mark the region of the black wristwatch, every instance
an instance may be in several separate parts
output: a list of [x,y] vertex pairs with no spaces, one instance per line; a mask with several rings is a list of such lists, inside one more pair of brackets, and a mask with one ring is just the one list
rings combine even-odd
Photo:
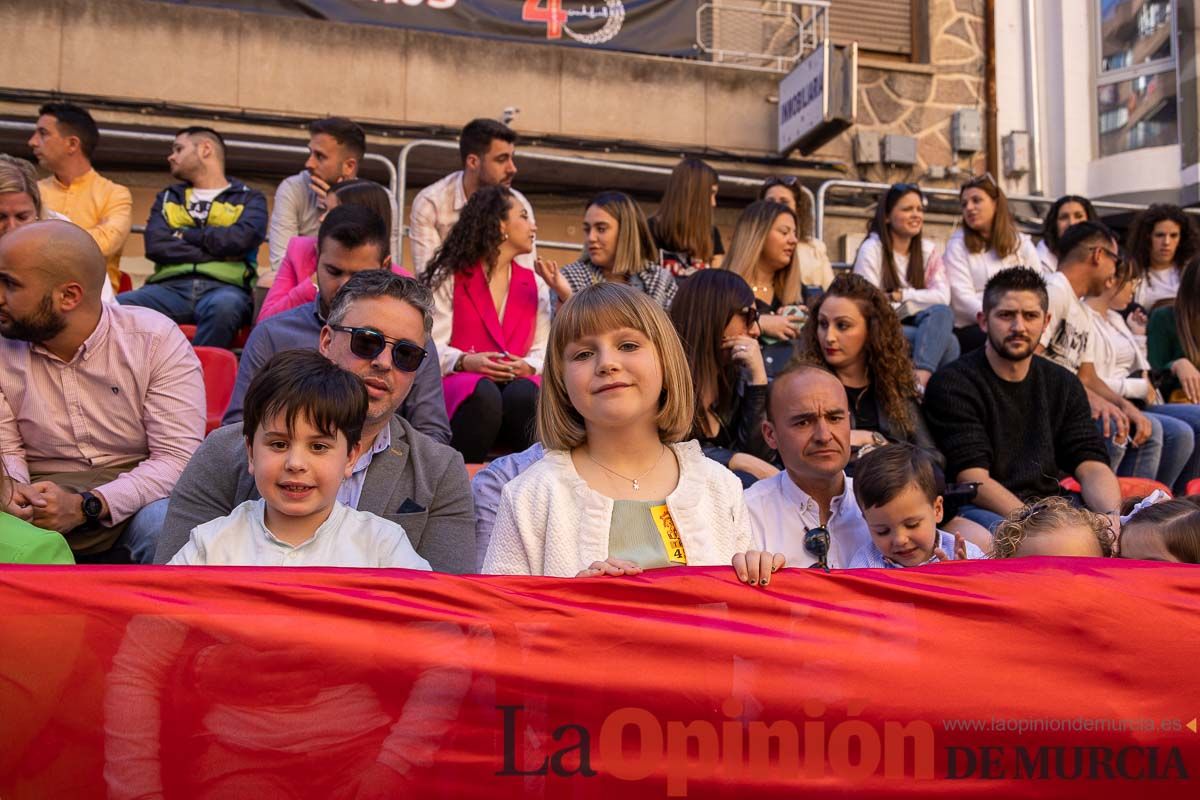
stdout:
[[103,504],[100,498],[89,491],[85,491],[79,494],[82,498],[82,511],[85,517],[85,521],[84,526],[90,528],[98,526],[101,515],[103,511]]

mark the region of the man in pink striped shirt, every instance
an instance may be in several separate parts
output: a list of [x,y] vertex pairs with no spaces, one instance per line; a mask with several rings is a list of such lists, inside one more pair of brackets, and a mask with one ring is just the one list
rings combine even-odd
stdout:
[[6,510],[38,526],[65,534],[80,561],[121,559],[123,548],[138,562],[152,562],[157,526],[138,522],[138,512],[152,502],[167,497],[204,434],[205,395],[200,363],[176,323],[152,310],[101,303],[101,291],[106,275],[103,254],[83,229],[64,221],[45,221],[16,230],[0,241],[0,440],[0,448],[13,488]]

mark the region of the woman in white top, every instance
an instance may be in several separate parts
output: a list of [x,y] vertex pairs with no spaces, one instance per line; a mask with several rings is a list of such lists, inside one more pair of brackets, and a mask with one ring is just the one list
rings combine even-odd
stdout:
[[1188,263],[1200,250],[1200,236],[1192,219],[1177,206],[1168,204],[1155,204],[1138,214],[1131,227],[1127,247],[1134,269],[1133,276],[1141,281],[1133,300],[1149,314],[1158,307],[1173,302],[1179,290],[1182,266]]
[[1066,195],[1057,199],[1051,206],[1044,219],[1042,238],[1036,249],[1043,272],[1047,275],[1057,271],[1058,265],[1057,251],[1060,238],[1071,225],[1086,221],[1095,221],[1098,217],[1088,198],[1076,195]]
[[1131,303],[1138,281],[1131,277],[1131,263],[1122,261],[1108,287],[1101,293],[1085,300],[1092,322],[1094,342],[1090,343],[1097,375],[1117,394],[1138,404],[1163,429],[1163,443],[1159,466],[1153,477],[1177,492],[1185,492],[1187,483],[1198,475],[1200,460],[1195,444],[1200,434],[1200,406],[1183,403],[1163,404],[1162,397],[1152,381],[1144,335],[1136,335],[1121,314]]
[[797,244],[794,257],[799,276],[799,284],[804,287],[827,289],[834,279],[834,274],[824,241],[813,236],[814,220],[811,200],[803,190],[798,178],[794,176],[770,176],[764,180],[759,192],[759,200],[769,200],[788,206],[797,217]]
[[951,306],[954,311],[956,332],[964,353],[984,345],[985,336],[979,328],[977,316],[982,310],[982,294],[988,279],[1006,267],[1023,266],[1041,272],[1040,260],[1030,238],[1019,231],[1009,211],[1005,195],[989,173],[966,182],[960,190],[960,204],[963,216],[963,227],[955,232],[947,244],[944,260],[951,293]]
[[570,577],[636,575],[648,568],[728,564],[735,553],[749,549],[751,533],[740,481],[731,471],[704,456],[696,441],[680,442],[692,426],[695,411],[692,381],[683,347],[663,309],[646,295],[620,283],[600,283],[574,294],[562,307],[553,321],[538,412],[538,435],[547,452],[544,458],[504,487],[483,567],[485,573]]
[[923,389],[935,370],[958,358],[961,349],[953,333],[953,314],[949,306],[950,291],[941,256],[933,242],[923,238],[925,198],[917,184],[894,184],[879,200],[875,216],[869,226],[870,234],[859,248],[854,265],[854,271],[882,290],[891,302],[901,321],[904,334],[910,345],[918,382]]

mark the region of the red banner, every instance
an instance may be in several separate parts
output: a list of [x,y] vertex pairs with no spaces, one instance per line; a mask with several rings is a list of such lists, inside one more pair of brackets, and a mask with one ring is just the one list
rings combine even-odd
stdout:
[[765,591],[739,585],[725,569],[658,570],[633,579],[563,580],[465,577],[368,570],[0,567],[0,798],[304,798],[747,797],[991,797],[1086,798],[1193,797],[1200,766],[1200,574],[1195,567],[1076,559],[951,563],[917,570],[785,571]]

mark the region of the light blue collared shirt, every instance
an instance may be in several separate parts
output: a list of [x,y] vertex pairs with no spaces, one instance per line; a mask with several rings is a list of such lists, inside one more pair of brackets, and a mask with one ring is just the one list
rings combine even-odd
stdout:
[[391,446],[392,437],[389,424],[378,434],[371,448],[363,452],[355,463],[352,474],[348,478],[344,479],[338,491],[337,500],[344,505],[356,509],[360,498],[367,470],[372,462],[374,455],[385,450]]
[[490,540],[493,526],[504,486],[534,464],[541,460],[546,452],[540,443],[536,443],[526,450],[497,458],[475,476],[471,483],[476,512],[476,544],[477,550],[476,569],[480,571]]
[[[873,541],[870,545],[862,547],[852,559],[849,568],[855,569],[862,568],[903,568],[904,565],[895,562],[883,555]],[[941,548],[952,561],[956,558],[954,547],[955,541],[953,534],[938,529],[938,542],[937,547]],[[970,560],[982,559],[986,556],[980,547],[969,541],[965,541],[966,551],[966,558]],[[939,558],[935,555],[921,565],[940,562]]]

